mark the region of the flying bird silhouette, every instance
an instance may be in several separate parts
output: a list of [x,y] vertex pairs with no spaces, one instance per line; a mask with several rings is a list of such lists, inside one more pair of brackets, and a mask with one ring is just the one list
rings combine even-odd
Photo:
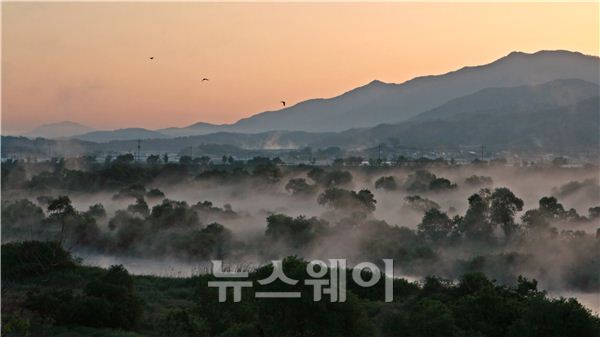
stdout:
[[281,102],[284,107],[286,106],[286,102],[284,101],[280,101],[280,104]]
[[202,80],[202,82],[205,81],[209,81],[209,79],[207,78],[202,78],[201,82]]

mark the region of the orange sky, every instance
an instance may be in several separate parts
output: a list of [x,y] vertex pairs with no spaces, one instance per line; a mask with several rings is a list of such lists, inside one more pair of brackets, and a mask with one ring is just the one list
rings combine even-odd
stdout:
[[[291,104],[314,97],[330,97],[377,79],[387,82],[401,82],[416,76],[443,73],[463,66],[488,63],[515,50],[529,52],[545,49],[565,49],[599,55],[599,3],[575,4],[547,3],[466,4],[402,3],[301,4],[293,3],[39,3],[4,3],[2,10],[2,133],[26,131],[42,123],[71,120],[97,128],[184,126],[198,121],[226,123],[266,110],[278,109],[280,99]],[[203,77],[211,78],[209,82],[200,82]]]

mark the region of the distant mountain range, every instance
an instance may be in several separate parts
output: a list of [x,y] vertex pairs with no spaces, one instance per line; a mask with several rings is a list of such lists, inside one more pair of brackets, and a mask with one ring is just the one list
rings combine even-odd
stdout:
[[494,150],[531,150],[560,151],[596,149],[600,143],[600,108],[598,99],[599,85],[579,80],[557,80],[542,85],[507,88],[484,89],[478,92],[449,102],[439,107],[423,113],[407,121],[395,124],[383,124],[372,128],[354,129],[334,134],[311,143],[313,147],[341,146],[348,148],[365,148],[384,143],[398,144],[405,147],[440,148],[448,148],[480,144]]
[[70,138],[88,141],[97,142],[108,142],[114,140],[128,140],[149,139],[153,139],[168,138],[170,137],[157,131],[153,131],[142,128],[126,128],[124,129],[120,129],[109,131],[95,131],[82,134],[76,135]]
[[[565,51],[542,51],[531,54],[515,52],[487,65],[468,67],[442,75],[419,77],[401,84],[391,84],[375,81],[333,98],[309,100],[281,110],[261,113],[228,125],[215,125],[200,122],[183,128],[176,127],[154,130],[135,128],[106,131],[90,131],[87,127],[73,123],[60,123],[42,126],[30,134],[46,134],[45,138],[68,137],[89,142],[106,143],[106,147],[127,151],[135,147],[133,143],[142,138],[146,147],[162,151],[177,151],[182,148],[202,144],[225,144],[248,148],[289,148],[307,146],[318,147],[337,146],[345,148],[364,148],[386,142],[407,146],[438,147],[480,144],[500,148],[580,148],[598,145],[600,111],[598,104],[600,62],[598,57]],[[78,128],[87,131],[77,133]]]
[[95,131],[95,129],[78,123],[67,121],[60,122],[41,125],[33,130],[23,135],[30,138],[40,137],[45,138],[66,138]]

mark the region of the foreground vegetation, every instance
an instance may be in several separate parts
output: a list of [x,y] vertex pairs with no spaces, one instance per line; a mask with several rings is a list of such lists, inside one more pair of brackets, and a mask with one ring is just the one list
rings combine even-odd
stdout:
[[[56,243],[30,241],[2,245],[2,279],[3,289],[2,336],[291,336],[516,336],[599,336],[600,320],[573,299],[548,299],[543,291],[537,290],[537,281],[520,278],[514,287],[499,285],[478,273],[464,274],[457,283],[429,276],[421,283],[410,283],[402,279],[394,279],[394,300],[390,303],[383,302],[383,280],[370,288],[363,288],[349,281],[346,303],[330,303],[326,294],[321,302],[312,302],[312,289],[298,283],[293,289],[303,293],[303,299],[255,299],[253,295],[257,280],[266,278],[273,270],[269,264],[250,272],[249,280],[254,281],[255,287],[245,289],[240,303],[218,303],[216,289],[207,287],[207,282],[214,276],[200,275],[189,278],[163,278],[147,276],[132,276],[121,266],[113,266],[107,270],[82,266]],[[291,257],[284,260],[283,269],[288,277],[306,280],[306,261]],[[281,291],[283,283],[276,282],[260,287],[261,291]]]

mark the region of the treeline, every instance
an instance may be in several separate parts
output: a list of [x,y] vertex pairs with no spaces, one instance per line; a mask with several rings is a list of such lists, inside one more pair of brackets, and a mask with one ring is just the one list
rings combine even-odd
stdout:
[[[249,238],[237,236],[222,223],[242,218],[229,204],[219,208],[208,201],[192,204],[165,198],[160,190],[134,185],[121,189],[112,198],[132,203],[109,216],[101,204],[92,205],[85,211],[75,210],[68,196],[38,198],[37,204],[26,199],[2,202],[3,236],[17,240],[36,239],[55,240],[68,247],[112,254],[160,257],[171,256],[186,260],[241,259],[246,256],[254,256],[263,261],[285,255],[304,256],[318,249],[322,254],[341,255],[356,261],[365,260],[374,261],[392,257],[405,272],[420,275],[435,274],[454,277],[468,271],[484,271],[505,283],[514,282],[518,273],[528,269],[538,270],[552,267],[550,262],[541,259],[547,249],[564,252],[566,260],[560,260],[562,269],[557,277],[570,289],[597,291],[600,287],[595,266],[600,266],[598,254],[590,254],[600,243],[598,236],[570,228],[575,224],[597,222],[600,218],[600,207],[590,207],[588,216],[581,216],[573,209],[566,210],[554,197],[541,197],[538,208],[527,210],[520,218],[515,215],[523,210],[523,201],[507,188],[483,189],[468,198],[468,207],[464,214],[450,215],[433,201],[418,195],[408,195],[402,206],[424,214],[415,229],[388,224],[373,217],[378,202],[368,189],[357,191],[337,187],[335,182],[346,181],[346,174],[329,173],[309,171],[320,188],[331,185],[312,197],[326,211],[319,217],[292,217],[274,212],[267,216],[264,235]],[[154,206],[150,207],[147,201],[153,200]]]

